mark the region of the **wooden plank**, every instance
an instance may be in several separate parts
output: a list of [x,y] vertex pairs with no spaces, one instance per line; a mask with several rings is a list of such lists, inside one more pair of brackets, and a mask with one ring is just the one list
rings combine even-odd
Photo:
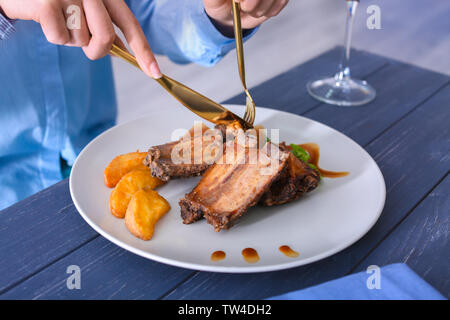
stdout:
[[0,264],[0,293],[21,280],[31,275],[79,246],[95,237],[97,233],[85,223],[74,207],[69,193],[68,180],[65,180],[28,198],[0,212],[0,246],[2,250],[2,258]]
[[[193,272],[189,270],[172,267],[145,259],[120,248],[102,237],[98,237],[78,250],[60,260],[1,296],[1,299],[154,299],[159,297],[161,293],[169,290]],[[73,264],[80,268],[80,280],[81,288],[69,290],[66,283],[69,276],[66,269]]]
[[393,263],[400,262],[406,263],[429,283],[438,290],[446,297],[450,299],[450,262],[449,258],[450,246],[449,236],[450,222],[450,199],[449,195],[450,185],[450,178],[448,175],[393,232],[373,252],[358,265],[354,272],[365,270],[370,265],[377,265],[381,266]]
[[[300,114],[320,104],[318,101],[309,96],[307,92],[306,85],[308,81],[326,76],[331,76],[337,71],[342,51],[342,47],[337,47],[317,57],[286,72],[255,87],[250,90],[253,98],[256,104],[262,107],[270,107],[289,112]],[[354,77],[364,78],[374,72],[383,67],[388,61],[386,58],[368,53],[364,51],[352,50],[351,66]],[[245,96],[241,94],[226,101],[225,103],[236,104],[245,104]]]
[[167,295],[166,299],[260,299],[307,287],[340,277],[348,273],[369,251],[377,246],[384,238],[449,170],[450,166],[448,150],[450,114],[447,109],[450,98],[450,86],[447,85],[425,103],[412,112],[383,134],[366,148],[378,163],[386,180],[387,190],[387,198],[384,211],[376,225],[357,243],[338,254],[324,260],[306,266],[278,272],[244,275],[199,272]]

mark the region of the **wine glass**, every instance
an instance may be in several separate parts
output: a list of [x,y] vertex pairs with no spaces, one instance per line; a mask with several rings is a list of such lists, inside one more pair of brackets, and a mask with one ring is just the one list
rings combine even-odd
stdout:
[[351,45],[352,31],[354,19],[359,0],[346,0],[347,9],[347,13],[345,37],[345,46],[338,72],[332,77],[322,79],[314,81],[310,81],[307,85],[307,90],[311,96],[325,103],[341,106],[358,106],[366,104],[373,100],[376,95],[376,90],[365,81],[351,78],[349,64]]

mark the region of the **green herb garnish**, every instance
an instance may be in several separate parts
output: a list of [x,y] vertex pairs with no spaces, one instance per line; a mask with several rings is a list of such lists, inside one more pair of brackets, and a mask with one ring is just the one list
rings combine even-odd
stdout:
[[[317,166],[312,163],[309,163],[310,157],[309,153],[306,150],[299,146],[295,144],[290,144],[290,146],[292,150],[291,151],[294,155],[296,157],[300,160],[304,162],[311,168],[314,170],[316,170],[320,175],[320,171]],[[322,178],[321,174],[320,177],[321,178]]]
[[299,146],[295,144],[290,144],[291,149],[292,148],[291,152],[300,160],[307,163],[310,158],[310,156],[306,150]]
[[311,163],[307,163],[309,167],[317,171],[319,171],[319,170],[316,165],[315,165]]

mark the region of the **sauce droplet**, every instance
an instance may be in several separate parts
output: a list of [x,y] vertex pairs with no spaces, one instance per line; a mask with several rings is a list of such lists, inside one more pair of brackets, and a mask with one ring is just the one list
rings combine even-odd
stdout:
[[319,145],[315,143],[309,143],[305,144],[298,145],[301,147],[305,150],[306,150],[310,156],[310,158],[309,163],[313,164],[319,171],[322,177],[329,178],[337,178],[344,177],[350,174],[348,173],[350,172],[336,172],[323,169],[319,167],[320,149]]
[[299,253],[293,250],[288,246],[286,245],[282,245],[284,246],[280,246],[279,249],[283,254],[289,257],[294,258],[299,256]]
[[244,258],[244,260],[248,262],[249,263],[255,263],[259,261],[260,259],[258,254],[256,250],[252,248],[246,248],[242,250],[242,254]]
[[223,251],[216,251],[211,254],[211,261],[219,261],[225,259],[226,255],[227,254]]

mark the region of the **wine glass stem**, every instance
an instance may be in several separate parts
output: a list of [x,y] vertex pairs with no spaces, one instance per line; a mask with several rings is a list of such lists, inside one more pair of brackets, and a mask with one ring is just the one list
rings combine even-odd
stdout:
[[339,67],[339,70],[335,77],[339,80],[341,80],[350,78],[350,71],[349,64],[351,47],[352,33],[354,19],[356,11],[359,1],[354,1],[348,0],[346,1],[347,9],[346,25],[345,34],[345,47]]

